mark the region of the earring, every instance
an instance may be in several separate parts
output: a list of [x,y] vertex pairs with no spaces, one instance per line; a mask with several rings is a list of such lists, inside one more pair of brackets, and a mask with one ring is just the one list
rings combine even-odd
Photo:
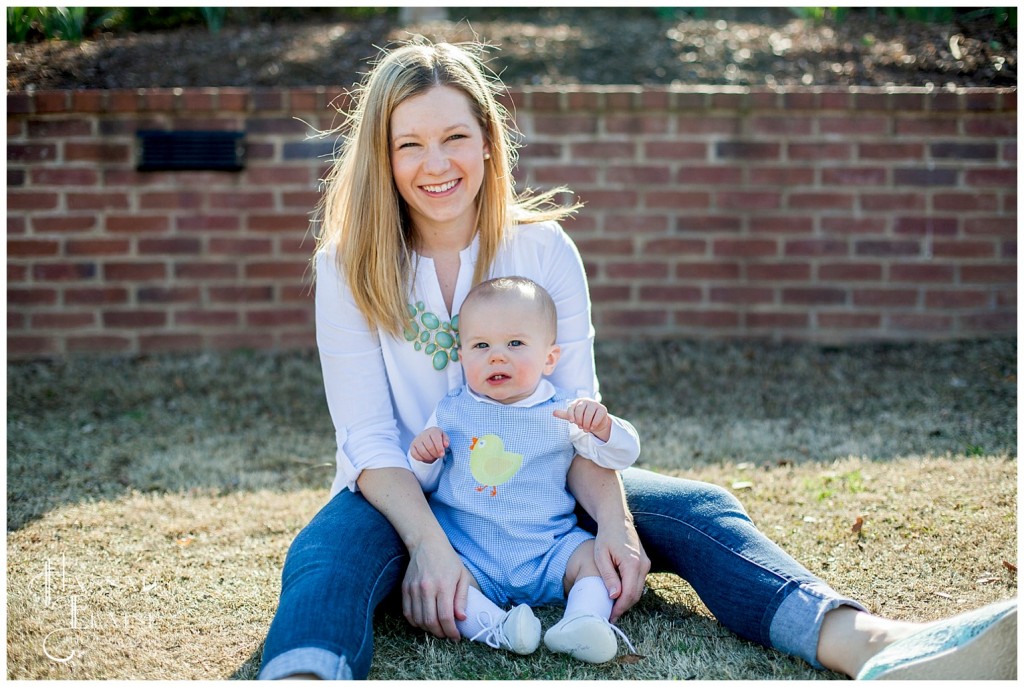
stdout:
[[491,156],[489,152],[485,152],[483,156],[484,161],[485,160],[487,160],[491,159]]

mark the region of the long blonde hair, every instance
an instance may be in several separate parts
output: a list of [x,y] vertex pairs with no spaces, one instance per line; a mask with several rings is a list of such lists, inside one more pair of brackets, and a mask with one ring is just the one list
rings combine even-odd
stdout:
[[412,273],[413,230],[393,179],[390,155],[390,124],[392,112],[403,101],[437,86],[451,86],[465,93],[483,131],[491,156],[477,200],[479,251],[473,282],[478,283],[486,277],[511,223],[526,223],[562,219],[573,213],[580,205],[559,206],[553,196],[568,190],[561,187],[536,195],[516,194],[512,172],[517,159],[516,129],[508,112],[495,97],[504,88],[481,62],[482,45],[433,43],[420,39],[384,54],[354,91],[354,104],[343,125],[332,133],[342,134],[341,150],[325,180],[326,188],[317,210],[317,251],[335,246],[340,268],[362,313],[371,327],[378,327],[398,337],[406,320]]

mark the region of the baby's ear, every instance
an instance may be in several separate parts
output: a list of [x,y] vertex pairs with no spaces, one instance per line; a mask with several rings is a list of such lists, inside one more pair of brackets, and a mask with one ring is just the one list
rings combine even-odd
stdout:
[[561,352],[560,346],[553,344],[548,353],[543,373],[545,375],[550,375],[554,370],[557,365]]

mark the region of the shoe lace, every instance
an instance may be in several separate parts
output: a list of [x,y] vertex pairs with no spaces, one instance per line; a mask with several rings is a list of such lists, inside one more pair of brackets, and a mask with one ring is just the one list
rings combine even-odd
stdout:
[[629,654],[636,654],[638,653],[624,632],[619,628],[615,625],[608,621],[608,625],[613,631],[625,644],[629,650]]
[[489,611],[480,611],[477,616],[478,623],[482,626],[482,630],[470,638],[470,641],[480,641],[495,649],[509,646],[509,642],[505,635],[502,622],[493,618]]

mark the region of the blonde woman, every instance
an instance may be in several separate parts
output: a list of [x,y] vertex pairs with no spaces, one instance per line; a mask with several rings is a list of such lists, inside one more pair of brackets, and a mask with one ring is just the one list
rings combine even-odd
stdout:
[[[552,194],[523,199],[515,194],[512,173],[516,155],[510,119],[494,97],[500,84],[486,74],[472,48],[421,42],[385,53],[361,84],[340,155],[328,179],[315,258],[317,336],[328,406],[337,431],[337,471],[329,501],[293,541],[283,571],[280,604],[265,642],[260,678],[366,679],[371,665],[373,610],[386,595],[399,588],[408,622],[440,638],[460,639],[456,621],[464,620],[470,576],[442,531],[405,459],[411,442],[441,398],[464,382],[458,359],[458,311],[471,286],[487,278],[515,275],[531,278],[549,292],[557,305],[561,361],[550,382],[579,396],[599,399],[587,284],[579,253],[557,222],[576,208],[555,206]],[[1010,602],[927,627],[876,617],[811,574],[755,528],[736,499],[722,488],[632,468],[617,474],[579,457],[571,464],[567,484],[579,503],[579,523],[596,534],[594,560],[613,601],[612,622],[638,600],[649,569],[674,572],[689,582],[721,623],[742,637],[805,659],[814,666],[867,677],[1008,677],[1015,668],[1016,603]],[[1009,637],[1009,653],[998,653]]]

